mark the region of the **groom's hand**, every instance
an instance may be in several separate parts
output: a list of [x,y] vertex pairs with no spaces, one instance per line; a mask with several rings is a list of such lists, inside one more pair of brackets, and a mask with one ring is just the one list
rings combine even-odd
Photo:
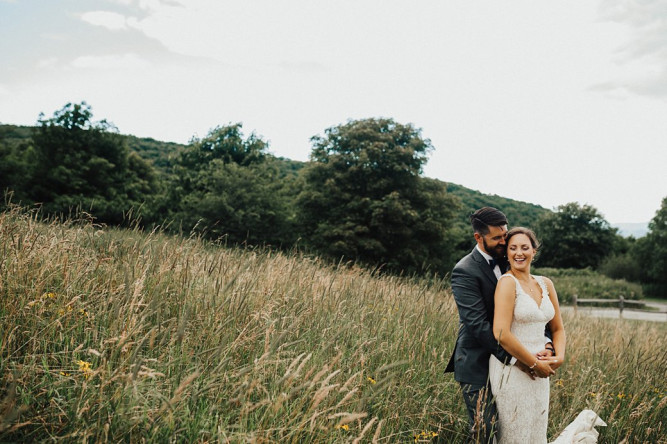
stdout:
[[553,349],[549,348],[545,348],[536,354],[536,355],[538,358],[539,359],[551,358],[551,357],[555,356]]
[[515,364],[515,366],[528,375],[531,379],[535,380],[535,375],[533,371],[525,364],[517,360]]

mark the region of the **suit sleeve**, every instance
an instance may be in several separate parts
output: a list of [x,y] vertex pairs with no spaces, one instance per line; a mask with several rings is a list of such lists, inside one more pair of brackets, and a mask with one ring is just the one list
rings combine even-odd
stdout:
[[451,285],[455,300],[458,307],[460,319],[468,333],[481,345],[502,362],[509,362],[511,357],[499,344],[493,334],[492,325],[488,318],[487,309],[481,294],[482,292],[478,280],[463,268],[457,267],[452,271]]

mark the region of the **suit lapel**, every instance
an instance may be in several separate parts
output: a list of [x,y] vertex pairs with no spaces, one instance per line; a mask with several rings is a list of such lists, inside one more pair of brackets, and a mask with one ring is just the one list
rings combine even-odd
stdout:
[[473,251],[473,259],[477,262],[479,267],[484,275],[495,285],[497,284],[497,278],[494,273],[489,264],[477,249],[476,247]]

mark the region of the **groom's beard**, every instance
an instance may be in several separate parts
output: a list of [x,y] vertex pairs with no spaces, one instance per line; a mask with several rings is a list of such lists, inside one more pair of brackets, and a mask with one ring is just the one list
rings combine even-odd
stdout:
[[506,245],[501,244],[497,244],[494,248],[490,248],[486,242],[486,241],[483,236],[482,238],[485,251],[495,259],[501,259],[505,257],[506,253]]

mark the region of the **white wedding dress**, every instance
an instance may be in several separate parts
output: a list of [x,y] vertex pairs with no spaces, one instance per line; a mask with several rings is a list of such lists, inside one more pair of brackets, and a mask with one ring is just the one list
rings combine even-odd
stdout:
[[[547,429],[549,406],[549,378],[532,379],[522,371],[512,365],[504,366],[493,354],[490,359],[489,374],[492,391],[495,398],[498,412],[498,444],[534,443],[538,444],[547,443]],[[536,353],[544,349],[545,341],[544,333],[546,324],[555,316],[555,309],[549,297],[548,291],[543,277],[534,276],[542,291],[540,306],[525,292],[516,278],[509,273],[501,277],[512,277],[516,284],[516,295],[513,320],[511,326],[511,331],[524,346],[532,353]],[[597,444],[598,433],[594,427],[607,425],[593,410],[583,410],[572,423],[567,426],[551,444]]]
[[[525,373],[512,365],[504,365],[492,354],[489,365],[489,375],[492,392],[496,402],[498,414],[498,444],[530,443],[534,444],[547,443],[547,430],[549,406],[549,378],[532,379]],[[516,283],[516,294],[513,320],[511,326],[511,332],[533,355],[545,348],[545,326],[555,315],[554,307],[550,300],[544,279],[539,276],[534,276],[542,291],[542,297],[539,305],[525,292],[516,278],[508,273],[500,278],[513,278]]]

